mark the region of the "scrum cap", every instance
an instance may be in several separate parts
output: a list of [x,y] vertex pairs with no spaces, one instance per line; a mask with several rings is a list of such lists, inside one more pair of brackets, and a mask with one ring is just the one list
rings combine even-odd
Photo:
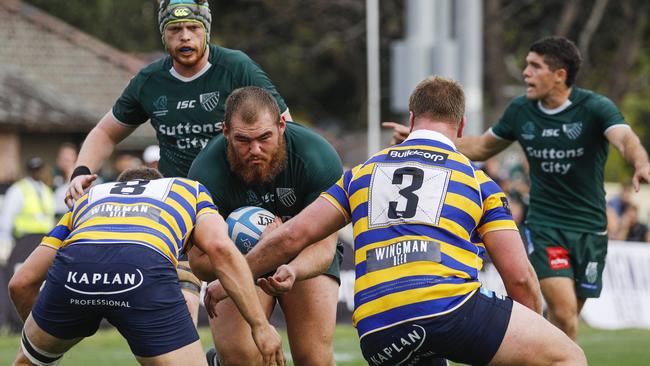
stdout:
[[206,43],[209,43],[211,20],[211,14],[208,1],[206,0],[160,0],[158,13],[159,29],[164,41],[164,31],[166,26],[170,23],[188,21],[195,21],[202,24],[206,33]]

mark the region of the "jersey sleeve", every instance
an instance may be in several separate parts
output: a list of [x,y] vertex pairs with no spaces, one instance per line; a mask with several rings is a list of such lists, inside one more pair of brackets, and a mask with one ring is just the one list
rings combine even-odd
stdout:
[[512,102],[506,109],[501,117],[491,128],[492,133],[497,137],[506,140],[513,141],[517,139],[516,134],[514,123],[515,123],[515,115],[517,108]]
[[[347,170],[334,185],[331,186],[327,191],[323,192],[320,196],[326,199],[340,211],[345,217],[347,222],[351,222],[351,214],[348,190],[349,184],[353,175],[352,170]],[[359,166],[355,167],[358,171]]]
[[285,101],[279,93],[269,77],[261,68],[259,65],[247,56],[246,55],[247,62],[242,63],[243,67],[243,70],[240,81],[242,86],[257,86],[266,90],[272,94],[276,100],[281,114],[285,112],[288,108]]
[[57,250],[62,246],[64,241],[69,235],[72,229],[72,223],[73,211],[69,210],[59,221],[55,227],[44,237],[41,243],[46,246],[50,247]]
[[305,203],[308,204],[314,201],[323,192],[335,184],[342,174],[343,170],[341,161],[338,155],[332,146],[323,138],[319,137],[319,143],[314,143],[309,150],[308,156],[310,163],[306,167],[304,180],[306,183],[306,190]]
[[203,184],[197,182],[198,186],[197,207],[197,211],[196,218],[204,214],[211,213],[218,213],[218,209],[214,204],[211,195],[207,189]]
[[219,183],[223,181],[218,174],[223,173],[222,164],[215,163],[225,158],[218,153],[220,146],[217,140],[224,138],[220,135],[212,139],[204,149],[202,149],[194,160],[188,172],[188,178],[199,182],[201,185],[210,196],[210,202],[215,206],[215,210],[224,211],[225,201],[222,193],[223,189]]
[[112,109],[112,114],[117,121],[125,125],[135,127],[146,122],[149,118],[140,101],[138,96],[141,86],[144,81],[144,77],[139,74],[131,79],[129,83],[115,103]]
[[599,94],[597,97],[590,101],[588,109],[594,114],[596,120],[600,122],[603,133],[609,128],[615,125],[627,124],[622,114],[616,105],[608,98]]
[[499,186],[481,170],[476,170],[476,176],[480,185],[483,208],[483,213],[478,225],[477,230],[481,236],[490,231],[503,230],[518,230],[511,214],[507,198]]

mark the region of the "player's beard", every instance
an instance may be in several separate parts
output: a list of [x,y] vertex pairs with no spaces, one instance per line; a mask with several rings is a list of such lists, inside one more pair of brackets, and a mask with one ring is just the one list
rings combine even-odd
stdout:
[[173,58],[175,62],[187,68],[191,68],[198,64],[200,60],[204,57],[207,47],[204,45],[202,45],[197,48],[193,48],[194,54],[190,59],[184,58],[181,54],[180,49],[176,50],[170,50],[171,57]]
[[262,184],[267,183],[274,179],[285,167],[286,163],[286,143],[283,135],[280,135],[277,148],[269,161],[263,164],[250,166],[242,157],[238,155],[232,143],[227,145],[227,158],[231,171],[241,178],[247,185]]

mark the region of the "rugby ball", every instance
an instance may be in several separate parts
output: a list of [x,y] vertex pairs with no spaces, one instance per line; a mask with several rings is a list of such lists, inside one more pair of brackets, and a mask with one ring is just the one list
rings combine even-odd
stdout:
[[254,206],[245,206],[235,210],[227,217],[226,222],[228,226],[228,234],[242,254],[248,253],[257,243],[261,234],[269,223],[273,222],[275,216],[269,211],[263,208]]

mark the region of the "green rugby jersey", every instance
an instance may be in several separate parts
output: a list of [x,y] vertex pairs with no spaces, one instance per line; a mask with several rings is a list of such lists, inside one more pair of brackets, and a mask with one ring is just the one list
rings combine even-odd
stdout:
[[287,106],[264,71],[243,52],[210,44],[208,63],[206,68],[193,77],[187,78],[176,73],[172,67],[172,58],[168,56],[150,64],[133,77],[113,107],[112,112],[116,120],[128,126],[135,127],[150,119],[156,133],[160,147],[159,169],[165,177],[185,177],[195,157],[211,138],[221,133],[226,99],[233,90],[244,86],[255,85],[270,91],[277,101],[281,111],[285,111]]
[[214,137],[197,157],[191,167],[188,176],[202,183],[210,192],[222,216],[226,217],[234,210],[243,206],[257,206],[265,208],[285,221],[294,216],[318,197],[324,191],[337,182],[342,173],[342,166],[340,158],[334,149],[324,138],[307,128],[295,123],[288,122],[284,134],[286,143],[287,155],[286,167],[273,181],[266,184],[248,186],[238,176],[231,172],[226,157],[226,139],[222,136]]
[[604,167],[608,153],[609,144],[604,131],[615,125],[625,124],[623,116],[611,100],[591,91],[574,87],[569,98],[571,105],[557,114],[547,114],[540,110],[538,102],[529,100],[524,96],[514,99],[505,111],[502,117],[491,129],[496,137],[508,140],[517,140],[522,146],[530,167],[530,206],[526,222],[535,224],[582,232],[603,233],[607,227],[604,184]]

